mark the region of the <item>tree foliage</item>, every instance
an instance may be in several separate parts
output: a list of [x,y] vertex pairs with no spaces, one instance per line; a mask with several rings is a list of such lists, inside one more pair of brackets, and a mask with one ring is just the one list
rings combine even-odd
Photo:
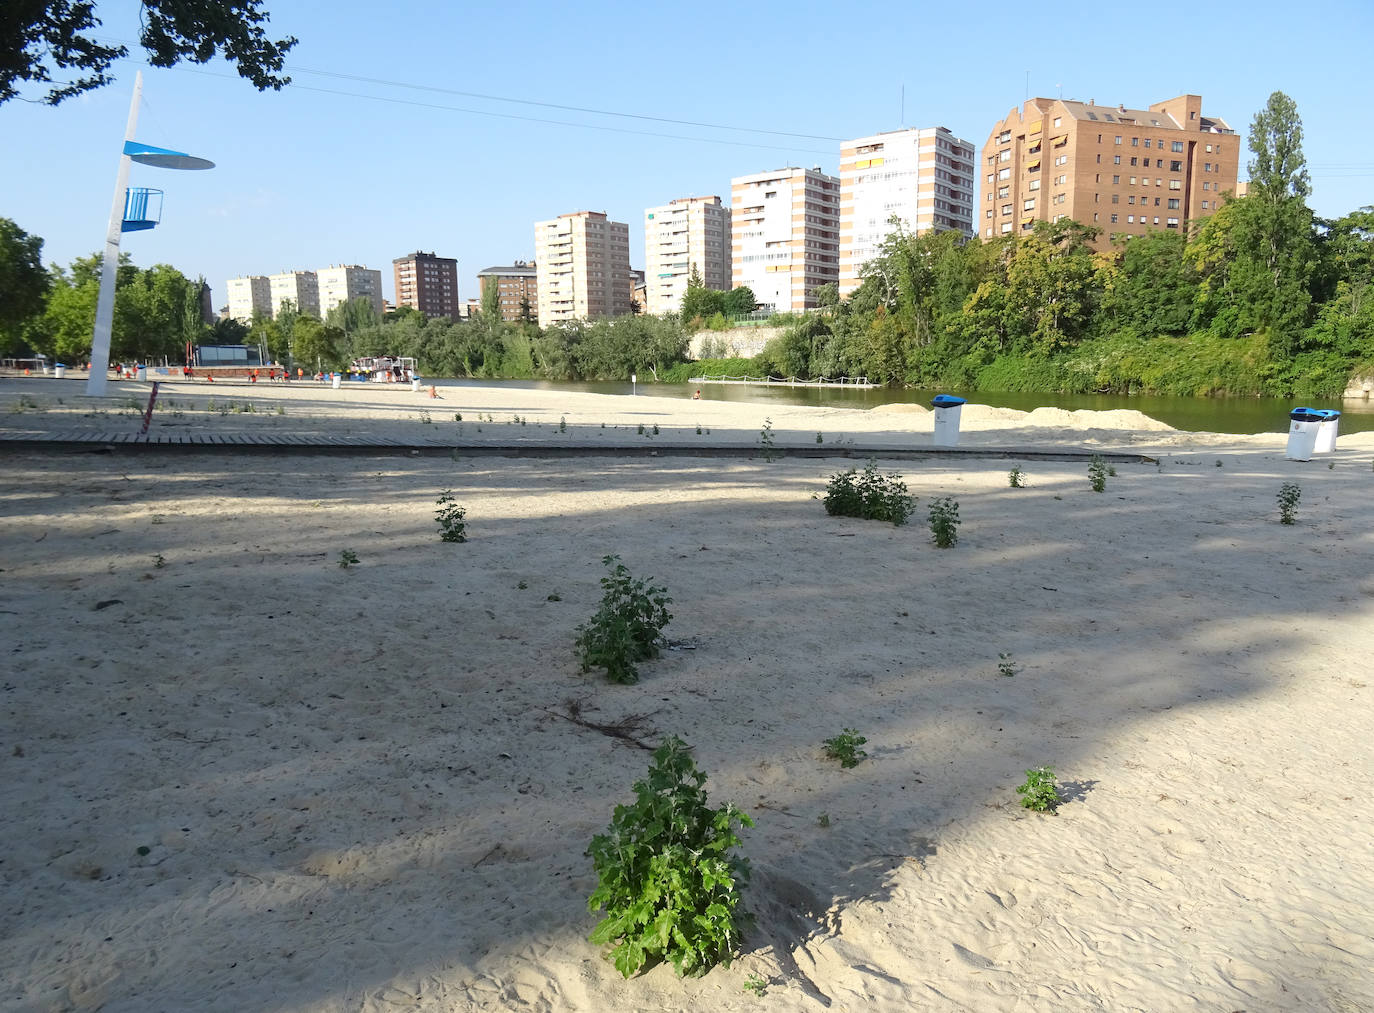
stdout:
[[[31,100],[54,106],[72,97],[105,85],[114,79],[108,72],[114,62],[129,55],[128,46],[104,44],[88,33],[101,27],[96,0],[8,0],[0,9],[0,104],[23,96],[25,85],[50,85],[45,93]],[[140,0],[140,43],[153,67],[172,67],[183,60],[204,65],[219,54],[236,66],[238,73],[260,90],[283,88],[291,79],[281,74],[287,52],[298,43],[294,36],[271,42],[262,27],[270,18],[259,0]]]
[[41,255],[43,240],[26,232],[10,219],[0,217],[0,351],[10,355],[23,346],[25,325],[42,310],[51,285],[51,279],[43,267]]

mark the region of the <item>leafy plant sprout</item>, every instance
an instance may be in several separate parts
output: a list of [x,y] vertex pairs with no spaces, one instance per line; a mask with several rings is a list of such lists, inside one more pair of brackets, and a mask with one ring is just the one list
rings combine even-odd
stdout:
[[1295,483],[1289,482],[1282,485],[1277,495],[1281,523],[1285,525],[1291,525],[1295,523],[1297,512],[1297,507],[1301,497],[1301,488]]
[[868,755],[861,747],[868,740],[853,729],[845,728],[841,733],[823,742],[825,753],[828,758],[838,760],[843,768],[847,769],[855,766]]
[[1017,669],[1011,652],[999,652],[998,672],[1000,676],[1011,677],[1015,676]]
[[817,432],[815,442],[818,444],[823,444],[823,435],[821,432]]
[[637,429],[638,435],[645,435],[646,431],[645,427],[643,423],[639,423]]
[[463,422],[462,412],[456,412],[454,416],[454,422]]
[[588,850],[599,883],[588,899],[589,911],[607,911],[589,938],[594,944],[611,944],[610,958],[626,979],[638,972],[651,957],[668,960],[679,976],[704,974],[719,962],[727,967],[738,950],[746,915],[737,909],[749,875],[748,861],[731,853],[741,842],[735,826],[754,826],[750,817],[729,802],[717,810],[707,807],[706,775],[697,769],[685,742],[673,735],[656,749],[646,778],[634,783],[635,801],[616,807],[608,832],[594,836]]
[[763,451],[763,455],[766,462],[770,463],[774,460],[775,452],[775,447],[773,430],[771,418],[766,418],[760,431],[760,445]]
[[1025,484],[1024,473],[1022,469],[1018,466],[1013,466],[1008,473],[1009,488],[1023,488]]
[[657,423],[654,423],[651,430],[653,435],[660,435],[660,428]]
[[155,568],[159,569],[164,568],[166,564],[165,559],[162,554],[157,554],[152,557],[152,561]]
[[1088,474],[1092,491],[1099,493],[1104,492],[1106,486],[1107,470],[1105,462],[1100,455],[1094,454],[1088,468]]
[[830,476],[823,505],[829,515],[848,516],[887,521],[899,526],[905,523],[915,508],[915,498],[910,495],[899,473],[879,474],[874,460],[870,459],[861,475],[853,469]]
[[1055,775],[1052,769],[1047,767],[1041,767],[1026,770],[1026,782],[1015,788],[1016,792],[1022,796],[1021,801],[1022,806],[1037,812],[1053,813],[1060,801],[1055,782]]
[[767,993],[768,981],[759,975],[751,974],[743,985],[743,989],[760,998],[764,997]]
[[957,501],[950,497],[943,497],[933,500],[929,508],[928,519],[933,541],[938,548],[951,548],[958,540],[958,527],[960,523]]
[[437,509],[435,517],[440,529],[440,541],[458,543],[466,542],[465,525],[465,508],[459,506],[452,494],[452,489],[447,489],[436,500]]
[[606,555],[602,561],[611,571],[599,581],[604,592],[598,609],[588,622],[578,627],[576,642],[582,672],[587,672],[593,667],[604,668],[610,681],[622,684],[632,684],[638,681],[637,662],[658,657],[658,637],[672,617],[666,606],[672,602],[664,587],[654,587],[644,580],[633,578],[617,555]]
[[338,563],[339,568],[347,569],[359,564],[359,557],[350,549],[345,549],[340,552]]
[[561,433],[567,433],[567,423],[566,416],[560,416],[559,431]]

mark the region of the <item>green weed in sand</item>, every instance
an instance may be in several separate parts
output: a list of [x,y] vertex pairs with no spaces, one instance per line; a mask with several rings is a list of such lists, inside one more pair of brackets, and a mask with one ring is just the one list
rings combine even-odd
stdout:
[[1055,775],[1053,769],[1046,767],[1027,769],[1025,783],[1017,787],[1016,792],[1022,796],[1021,803],[1024,807],[1037,812],[1054,812],[1060,801],[1055,783]]
[[637,662],[657,657],[659,652],[657,641],[662,630],[673,617],[666,607],[672,600],[664,587],[655,587],[641,579],[634,579],[617,555],[606,555],[602,560],[611,572],[600,580],[603,594],[598,610],[588,622],[578,627],[576,642],[582,672],[598,667],[605,668],[609,681],[630,685],[638,681]]
[[854,729],[846,728],[839,734],[824,741],[823,745],[826,757],[839,761],[842,767],[846,769],[854,767],[866,757],[867,753],[861,748],[868,740]]
[[595,944],[611,944],[610,956],[617,970],[628,979],[654,958],[669,961],[679,976],[704,974],[718,963],[727,966],[738,951],[746,915],[737,909],[750,871],[747,860],[731,853],[741,842],[735,827],[754,825],[749,816],[730,803],[713,810],[706,805],[705,774],[697,769],[685,742],[673,735],[656,749],[646,778],[634,783],[635,801],[616,807],[608,832],[594,836],[588,849],[599,883],[587,901],[589,910],[607,912],[589,938]]
[[461,543],[466,541],[465,526],[465,508],[458,505],[450,490],[445,490],[437,500],[436,521],[439,525],[441,540],[446,542]]
[[1280,511],[1280,522],[1285,525],[1291,525],[1295,523],[1297,512],[1297,507],[1301,497],[1301,488],[1295,483],[1290,482],[1283,484],[1277,495],[1277,499]]

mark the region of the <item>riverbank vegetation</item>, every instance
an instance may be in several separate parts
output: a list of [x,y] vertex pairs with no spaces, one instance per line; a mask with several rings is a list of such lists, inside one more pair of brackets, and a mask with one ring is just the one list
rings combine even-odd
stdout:
[[[204,324],[198,316],[200,287],[169,267],[121,267],[112,355],[116,359],[168,356],[176,362],[188,340],[262,344],[275,362],[330,370],[362,355],[413,355],[426,376],[685,382],[694,375],[864,377],[875,383],[975,391],[1323,397],[1340,395],[1352,374],[1374,374],[1374,205],[1332,220],[1317,219],[1305,203],[1311,188],[1302,153],[1302,125],[1292,100],[1277,91],[1251,125],[1248,195],[1226,201],[1213,216],[1098,248],[1100,228],[1065,219],[988,240],[944,232],[913,235],[897,222],[853,294],[841,300],[834,285],[818,289],[818,310],[770,319],[784,330],[756,356],[688,361],[689,333],[710,329],[706,352],[730,348],[730,321],[754,308],[754,293],[707,291],[694,271],[681,314],[658,317],[639,315],[538,327],[528,306],[517,321],[504,321],[494,289],[467,320],[429,319],[405,307],[379,318],[366,300],[354,300],[315,320],[286,304],[271,318]],[[44,272],[38,256],[42,241],[0,219],[0,274],[12,313],[0,315],[0,341],[9,355],[27,348],[73,362],[88,348],[99,272],[94,258]],[[975,222],[999,221],[986,201]]]

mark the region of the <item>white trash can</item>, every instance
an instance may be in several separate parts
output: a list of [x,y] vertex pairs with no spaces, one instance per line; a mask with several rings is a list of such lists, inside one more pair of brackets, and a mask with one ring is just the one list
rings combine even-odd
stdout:
[[413,392],[419,392],[421,383],[420,378],[414,376],[411,380],[411,388]]
[[66,372],[66,364],[58,363],[54,365],[54,377],[57,379],[61,379],[65,378]]
[[137,381],[147,381],[147,366],[141,364],[136,367],[136,372],[135,377]]
[[342,377],[340,373],[335,372],[331,374],[331,381],[332,389],[337,390],[341,388],[341,383]]
[[967,400],[944,394],[935,397],[932,401],[935,413],[933,436],[935,446],[956,447],[959,440],[961,411]]
[[1315,447],[1322,420],[1322,413],[1306,408],[1299,407],[1290,412],[1290,424],[1286,455],[1287,460],[1310,461],[1315,451]]
[[1322,418],[1319,426],[1314,447],[1314,453],[1321,454],[1334,452],[1338,433],[1339,419],[1341,414],[1340,410],[1329,409],[1318,411]]

